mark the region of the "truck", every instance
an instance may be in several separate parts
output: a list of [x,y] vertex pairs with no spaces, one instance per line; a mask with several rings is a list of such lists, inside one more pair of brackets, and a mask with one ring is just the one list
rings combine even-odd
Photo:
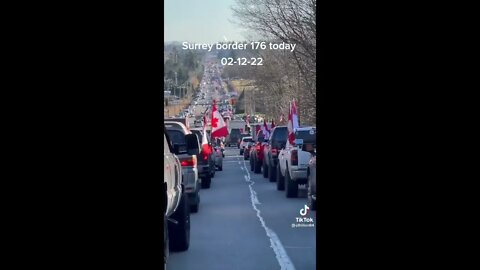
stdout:
[[189,248],[190,238],[190,212],[188,200],[184,185],[182,183],[182,168],[180,160],[177,156],[191,151],[194,146],[191,142],[193,141],[191,136],[196,136],[192,134],[187,137],[187,144],[173,144],[164,125],[164,174],[163,192],[164,198],[163,204],[164,222],[164,269],[166,269],[170,249],[171,251],[184,251]]
[[287,140],[285,147],[280,151],[278,159],[278,164],[277,166],[279,175],[278,175],[277,180],[280,187],[286,190],[286,198],[298,197],[298,189],[300,184],[307,184],[308,180],[307,172],[309,163],[316,145],[316,127],[302,127],[295,130],[295,142],[293,145]]
[[193,135],[192,145],[194,145],[192,150],[178,155],[182,169],[182,183],[186,192],[191,209],[194,214],[199,211],[200,197],[199,192],[201,184],[199,180],[198,163],[198,156],[200,152],[200,144],[195,134],[194,134],[183,124],[179,122],[165,121],[164,123],[166,130],[173,145],[182,145],[187,144],[188,135]]

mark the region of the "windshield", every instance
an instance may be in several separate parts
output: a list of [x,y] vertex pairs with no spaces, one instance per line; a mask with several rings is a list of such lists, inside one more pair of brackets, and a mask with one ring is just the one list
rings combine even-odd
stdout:
[[316,135],[314,130],[310,130],[312,131],[297,131],[295,135],[295,138],[298,139],[303,139],[303,143],[305,144],[310,143],[316,144]]
[[281,143],[285,143],[287,139],[288,135],[288,131],[286,127],[282,128],[276,128],[272,138],[272,142]]
[[167,133],[170,139],[173,144],[185,144],[185,138],[184,134],[180,131],[176,130],[167,130]]

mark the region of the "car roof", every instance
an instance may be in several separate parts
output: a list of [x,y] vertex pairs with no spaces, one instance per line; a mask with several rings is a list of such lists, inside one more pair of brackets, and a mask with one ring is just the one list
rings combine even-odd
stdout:
[[296,131],[309,131],[313,129],[316,129],[316,127],[311,127],[311,126],[309,127],[301,127],[296,129]]
[[[190,132],[184,124],[179,122],[173,121],[165,121],[164,123],[167,130],[170,129],[182,130],[185,134],[190,134]],[[171,125],[175,127],[167,127],[167,125]]]

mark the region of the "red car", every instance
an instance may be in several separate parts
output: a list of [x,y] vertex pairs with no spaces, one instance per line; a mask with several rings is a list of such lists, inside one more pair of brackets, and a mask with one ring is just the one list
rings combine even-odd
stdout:
[[[254,149],[252,150],[251,157],[253,165],[253,169],[254,173],[261,173],[261,169],[263,166],[264,152],[263,154],[264,148],[267,142],[265,142],[264,137],[262,130],[259,130],[256,137],[257,139],[254,145]],[[266,179],[268,176],[268,172],[269,171],[265,170],[263,171],[263,175]]]

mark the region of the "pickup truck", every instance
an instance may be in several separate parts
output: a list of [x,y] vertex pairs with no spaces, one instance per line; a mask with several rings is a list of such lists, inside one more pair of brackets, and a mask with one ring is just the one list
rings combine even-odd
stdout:
[[[288,135],[287,126],[277,126],[272,129],[270,137],[267,144],[266,143],[263,150],[264,154],[264,160],[263,168],[267,170],[267,174],[270,182],[275,182],[277,178],[277,173],[276,173],[278,161],[278,154],[281,148],[285,146],[287,139]],[[284,190],[280,189],[277,182],[277,190]]]
[[200,186],[198,167],[198,157],[200,150],[200,145],[196,136],[189,131],[185,125],[179,122],[165,121],[166,130],[173,145],[180,145],[187,144],[187,135],[193,135],[193,144],[195,144],[195,149],[188,152],[178,155],[182,168],[182,183],[184,186],[185,192],[187,193],[191,210],[194,213],[198,212],[200,202],[200,198],[199,194]]
[[308,180],[307,172],[310,159],[316,145],[316,127],[303,127],[297,129],[295,132],[295,144],[293,145],[287,140],[285,148],[280,151],[278,159],[278,168],[279,176],[278,174],[279,181],[284,183],[282,188],[286,189],[286,198],[298,197],[298,184],[307,184]]
[[189,249],[190,235],[190,212],[187,195],[184,190],[184,186],[182,183],[182,169],[180,161],[177,156],[187,152],[186,145],[173,145],[164,126],[164,177],[163,190],[164,200],[163,204],[164,226],[164,269],[166,269],[169,254],[169,250],[176,251],[183,251]]

